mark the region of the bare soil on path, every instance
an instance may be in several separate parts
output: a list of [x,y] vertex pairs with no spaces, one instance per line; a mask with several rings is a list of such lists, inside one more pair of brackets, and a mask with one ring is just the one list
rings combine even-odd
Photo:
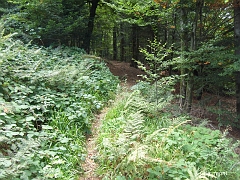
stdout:
[[100,125],[101,127],[101,121],[104,117],[107,112],[108,108],[104,108],[100,113],[95,116],[95,120],[94,121],[91,128],[92,130],[92,134],[88,137],[87,138],[86,146],[87,152],[87,154],[85,162],[82,166],[84,170],[84,174],[83,176],[78,179],[80,180],[100,180],[101,178],[96,175],[95,171],[97,168],[97,164],[94,160],[98,155],[96,143],[97,137],[99,130]]
[[130,63],[117,61],[108,61],[107,65],[112,73],[114,75],[119,77],[122,82],[125,82],[127,87],[130,87],[136,84],[136,82],[142,79],[142,78],[137,75],[140,75],[144,73],[142,70],[141,70],[130,66]]

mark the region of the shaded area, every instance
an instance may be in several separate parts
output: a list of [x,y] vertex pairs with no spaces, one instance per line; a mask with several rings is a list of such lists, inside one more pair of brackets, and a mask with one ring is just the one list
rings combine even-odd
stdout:
[[141,70],[133,67],[130,67],[130,63],[117,61],[108,61],[107,65],[112,73],[116,76],[118,76],[122,82],[126,82],[126,85],[129,87],[133,86],[138,81],[142,79],[142,78],[137,75],[143,74],[145,73]]

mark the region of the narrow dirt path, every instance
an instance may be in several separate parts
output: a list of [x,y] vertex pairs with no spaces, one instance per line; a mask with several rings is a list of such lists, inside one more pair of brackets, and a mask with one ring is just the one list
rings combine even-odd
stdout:
[[[94,159],[98,156],[97,147],[96,141],[98,137],[99,128],[101,127],[101,123],[105,116],[108,110],[108,107],[106,107],[98,114],[96,116],[91,128],[92,132],[91,136],[87,137],[86,146],[87,152],[87,156],[85,162],[82,166],[84,170],[84,174],[78,179],[81,180],[100,180],[101,178],[97,176],[95,172],[98,166]],[[107,64],[110,70],[113,74],[114,75],[119,77],[119,78],[127,88],[129,88],[136,84],[137,80],[138,80],[142,79],[137,75],[144,73],[139,69],[135,69],[137,68],[130,67],[130,63],[115,61],[109,61]]]
[[104,118],[107,112],[108,108],[106,106],[100,113],[95,116],[95,119],[92,125],[91,130],[92,128],[92,132],[91,136],[87,137],[86,147],[87,151],[87,156],[85,162],[82,166],[84,170],[84,174],[83,177],[80,177],[79,180],[100,180],[101,178],[97,176],[95,172],[97,168],[98,165],[97,164],[94,160],[98,155],[96,144],[97,137],[99,130],[100,125],[101,127],[101,122]]

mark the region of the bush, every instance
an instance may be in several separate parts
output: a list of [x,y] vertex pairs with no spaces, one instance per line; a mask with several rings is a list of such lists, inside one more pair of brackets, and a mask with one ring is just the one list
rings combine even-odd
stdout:
[[24,44],[20,41],[11,39],[11,36],[3,36],[3,32],[0,41],[0,57],[3,60],[0,65],[0,119],[1,131],[0,140],[0,179],[74,179],[82,171],[81,164],[84,160],[85,156],[85,149],[84,144],[85,138],[85,134],[90,133],[90,126],[93,118],[93,114],[100,110],[109,99],[112,98],[118,82],[117,78],[112,75],[104,63],[90,58],[83,58],[83,50],[76,48],[59,47],[55,49],[50,48],[46,49]]
[[107,114],[102,126],[98,140],[99,146],[99,166],[98,173],[105,179],[193,179],[239,179],[239,156],[233,151],[240,143],[233,143],[231,139],[226,138],[226,134],[219,131],[208,129],[202,125],[192,126],[190,117],[180,115],[176,117],[168,109],[171,101],[166,100],[159,103],[159,107],[154,114],[155,105],[150,102],[143,97],[140,91],[136,90],[114,106]]

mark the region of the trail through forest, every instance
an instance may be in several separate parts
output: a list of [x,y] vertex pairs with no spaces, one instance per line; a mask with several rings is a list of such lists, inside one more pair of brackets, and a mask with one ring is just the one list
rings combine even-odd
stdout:
[[[98,156],[97,147],[96,141],[98,137],[99,127],[101,127],[101,123],[105,116],[108,110],[108,107],[105,107],[100,113],[95,116],[95,119],[92,125],[92,133],[87,139],[86,145],[87,153],[86,159],[84,165],[83,163],[84,175],[78,179],[81,180],[100,180],[101,178],[97,176],[95,172],[97,168],[97,164],[94,160]],[[143,72],[142,70],[134,68],[135,67],[130,67],[130,63],[125,62],[113,61],[109,61],[108,60],[107,65],[112,73],[116,76],[118,76],[122,83],[122,86],[124,86],[128,89],[130,89],[137,81],[141,79],[138,75],[142,74]],[[218,122],[214,116],[213,114],[207,112],[206,109],[202,109],[197,106],[196,107],[197,102],[192,106],[194,107],[191,113],[194,116],[202,118],[207,118],[211,120],[208,126],[212,129],[215,130],[215,129],[219,129]],[[229,128],[229,136],[238,139],[240,139],[240,132],[236,129],[235,129],[227,127],[223,127],[222,131],[223,129]],[[231,104],[231,108],[235,106],[235,101],[233,98],[227,97],[222,97],[223,99],[222,100],[227,102]],[[239,154],[240,154],[240,148],[235,151]],[[216,99],[215,98],[215,102],[214,99],[212,103],[215,103]],[[203,96],[207,96],[210,94],[206,94]]]
[[86,147],[87,151],[87,154],[85,162],[83,165],[84,173],[83,177],[79,177],[81,178],[78,180],[97,180],[102,179],[96,176],[95,171],[97,167],[97,163],[95,161],[96,156],[97,158],[98,153],[96,147],[97,149],[96,142],[99,128],[101,125],[101,121],[104,117],[108,109],[109,108],[104,108],[100,113],[95,116],[95,119],[92,125],[91,130],[92,128],[92,132],[91,136],[87,137]]
[[[97,180],[102,179],[96,175],[95,171],[97,167],[97,163],[93,160],[98,156],[97,147],[96,140],[97,140],[99,128],[101,126],[101,122],[104,118],[108,110],[108,107],[105,107],[100,113],[95,116],[95,119],[92,125],[92,132],[91,136],[87,137],[86,147],[87,151],[87,154],[85,162],[83,165],[84,173],[83,177],[79,177],[81,178],[78,180]],[[137,69],[133,67],[130,67],[130,63],[115,61],[108,61],[107,65],[112,73],[116,76],[118,76],[122,83],[122,85],[128,88],[132,87],[137,81],[141,79],[138,75],[144,73],[139,69]]]

